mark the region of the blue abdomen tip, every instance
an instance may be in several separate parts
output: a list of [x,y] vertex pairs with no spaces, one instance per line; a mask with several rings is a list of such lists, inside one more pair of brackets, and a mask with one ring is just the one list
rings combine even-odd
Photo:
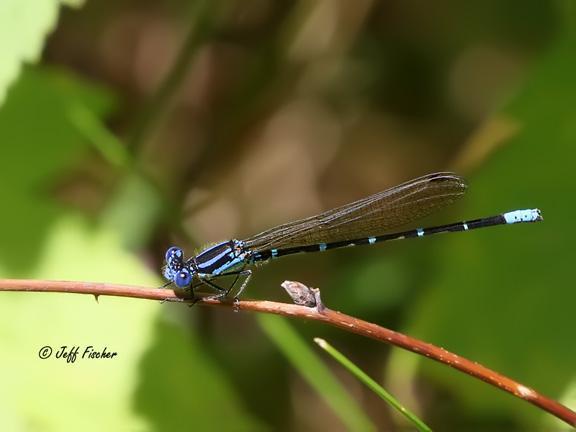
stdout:
[[507,224],[510,224],[526,222],[534,222],[543,220],[541,213],[539,209],[528,209],[524,210],[518,210],[510,212],[504,213],[503,215]]

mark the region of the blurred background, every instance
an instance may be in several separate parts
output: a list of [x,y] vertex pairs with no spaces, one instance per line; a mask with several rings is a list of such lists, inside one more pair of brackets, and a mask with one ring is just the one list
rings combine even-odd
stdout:
[[[279,284],[287,278],[321,288],[324,301],[330,307],[431,342],[490,367],[575,408],[576,404],[573,261],[576,133],[576,10],[571,1],[343,1],[200,0],[140,1],[9,1],[0,13],[0,197],[0,273],[2,277],[94,281],[158,287],[165,248],[181,245],[190,255],[212,242],[249,236],[276,225],[338,206],[430,172],[450,169],[469,179],[470,187],[464,200],[425,221],[424,225],[477,218],[519,208],[541,207],[545,222],[284,258],[257,269],[244,297],[288,301]],[[5,430],[282,430],[407,430],[407,423],[317,348],[312,337],[326,338],[436,430],[562,430],[563,426],[532,406],[447,367],[385,345],[315,323],[138,300],[41,293],[2,293],[0,304],[0,422]],[[44,346],[93,347],[119,353],[113,360],[39,360],[38,351]]]

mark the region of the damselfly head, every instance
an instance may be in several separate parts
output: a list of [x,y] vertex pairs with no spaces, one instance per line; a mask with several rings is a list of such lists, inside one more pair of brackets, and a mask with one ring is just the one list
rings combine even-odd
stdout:
[[164,278],[175,285],[179,288],[185,288],[189,286],[192,280],[192,273],[184,262],[183,252],[179,247],[172,246],[165,252],[165,265],[163,269],[163,274]]

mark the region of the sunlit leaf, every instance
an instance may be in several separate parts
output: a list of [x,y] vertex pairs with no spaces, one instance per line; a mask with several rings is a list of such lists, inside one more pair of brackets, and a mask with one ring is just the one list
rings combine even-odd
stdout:
[[83,0],[43,0],[39,1],[29,0],[3,0],[0,4],[0,107],[3,103],[7,91],[9,87],[17,77],[24,63],[33,63],[38,61],[43,48],[46,36],[53,30],[57,22],[61,5],[78,7],[83,4]]
[[110,95],[102,89],[80,81],[63,73],[27,68],[12,90],[6,103],[0,110],[0,140],[1,146],[0,169],[5,180],[0,183],[0,194],[4,208],[10,211],[3,211],[0,232],[3,246],[0,250],[0,259],[11,271],[12,276],[28,274],[41,250],[42,243],[52,223],[62,211],[51,196],[56,181],[88,148],[70,119],[70,114],[78,104],[101,116],[111,110],[112,103]]

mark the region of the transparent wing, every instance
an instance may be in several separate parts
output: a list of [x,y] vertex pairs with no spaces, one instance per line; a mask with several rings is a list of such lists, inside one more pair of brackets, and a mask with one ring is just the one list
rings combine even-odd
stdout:
[[348,240],[384,234],[391,229],[407,224],[455,201],[463,195],[467,187],[464,179],[451,173],[443,172],[431,174],[418,178],[365,198],[321,214],[275,227],[244,240],[246,247],[256,251],[294,247]]

